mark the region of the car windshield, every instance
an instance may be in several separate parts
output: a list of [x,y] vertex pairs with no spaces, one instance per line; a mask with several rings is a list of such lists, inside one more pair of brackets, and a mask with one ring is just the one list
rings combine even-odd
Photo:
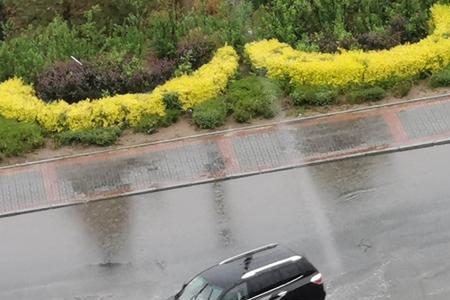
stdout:
[[207,280],[200,276],[198,276],[191,281],[182,291],[178,298],[180,300],[217,300],[223,291],[223,289],[213,285],[207,281]]

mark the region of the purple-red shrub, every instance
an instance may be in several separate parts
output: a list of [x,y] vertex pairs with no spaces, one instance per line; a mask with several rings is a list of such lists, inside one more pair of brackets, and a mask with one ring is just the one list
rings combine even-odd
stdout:
[[34,84],[37,93],[40,98],[46,101],[51,101],[63,99],[69,103],[74,103],[88,98],[92,99],[96,99],[106,94],[110,95],[132,93],[144,93],[152,91],[156,86],[165,82],[171,78],[176,67],[175,61],[166,59],[158,59],[156,58],[149,61],[148,65],[129,74],[124,70],[125,65],[121,65],[110,63],[101,63],[101,65],[92,63],[84,63],[80,65],[74,62],[61,62],[56,64],[39,74]]

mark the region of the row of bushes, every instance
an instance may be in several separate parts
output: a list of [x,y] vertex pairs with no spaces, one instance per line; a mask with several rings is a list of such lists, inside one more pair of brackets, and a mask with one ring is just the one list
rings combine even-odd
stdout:
[[[232,82],[223,96],[209,100],[194,107],[192,118],[195,125],[200,128],[209,129],[222,126],[230,115],[238,122],[249,122],[255,118],[272,118],[277,112],[276,100],[280,99],[285,94],[289,95],[294,105],[299,107],[310,106],[324,106],[337,104],[341,102],[351,104],[360,104],[366,102],[378,101],[384,98],[388,92],[395,97],[405,97],[410,91],[414,83],[412,80],[404,80],[396,82],[387,88],[378,85],[360,86],[355,86],[344,89],[330,86],[304,85],[298,86],[287,85],[283,82],[277,82],[265,77],[251,75]],[[450,87],[450,65],[443,70],[432,75],[429,82],[432,87]]]
[[151,94],[129,94],[105,97],[97,100],[84,100],[71,105],[64,101],[56,101],[47,104],[35,96],[35,92],[31,86],[25,84],[19,79],[13,79],[0,84],[0,114],[8,118],[29,122],[36,122],[48,131],[59,132],[66,130],[78,130],[105,127],[137,126],[143,116],[148,115],[164,116],[167,112],[164,101],[166,94],[175,94],[182,109],[186,110],[193,107],[202,102],[218,96],[226,87],[230,78],[234,75],[238,67],[238,55],[232,47],[227,46],[218,50],[211,61],[190,75],[183,75],[155,88]]
[[[231,114],[237,122],[248,122],[255,117],[272,118],[277,112],[275,100],[279,98],[283,92],[275,81],[262,77],[251,75],[232,82],[224,95],[211,99],[196,105],[193,109],[192,120],[197,127],[207,129],[215,128],[223,125]],[[376,101],[382,99],[386,93],[382,87],[377,86],[353,88],[342,92],[337,88],[321,86],[298,86],[293,88],[289,87],[288,92],[296,106],[319,106],[336,104],[342,94],[346,97],[346,102],[355,104],[370,101]],[[0,161],[5,157],[16,156],[40,147],[44,144],[44,138],[48,134],[36,124],[5,119],[0,116]],[[48,135],[52,139],[55,146],[79,144],[105,146],[109,146],[115,143],[122,133],[122,129],[117,127],[108,127],[70,131],[66,131]],[[163,100],[167,113],[163,116],[151,114],[145,114],[133,128],[137,131],[152,133],[160,127],[166,127],[177,121],[181,114],[182,107],[177,95],[174,93],[165,95]],[[431,76],[430,83],[433,87],[450,86],[450,66],[444,70]],[[390,92],[396,96],[403,97],[408,93],[412,86],[412,81],[401,81],[391,88]]]
[[267,70],[269,77],[284,80],[289,80],[296,85],[326,85],[338,87],[353,85],[371,85],[384,82],[391,82],[423,75],[433,71],[437,71],[450,64],[450,6],[444,5],[436,5],[431,8],[435,30],[433,34],[415,44],[398,46],[388,50],[363,52],[359,51],[344,51],[338,54],[308,53],[295,50],[288,45],[275,40],[265,40],[246,45],[246,54],[255,68]]

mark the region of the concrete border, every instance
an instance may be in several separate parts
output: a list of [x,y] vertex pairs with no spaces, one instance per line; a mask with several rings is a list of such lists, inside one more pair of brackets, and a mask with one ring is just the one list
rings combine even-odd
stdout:
[[271,173],[288,170],[308,167],[312,166],[358,158],[381,155],[386,154],[420,149],[450,144],[450,138],[446,138],[427,142],[417,143],[405,146],[400,146],[390,147],[358,153],[349,154],[330,158],[314,160],[309,162],[299,163],[279,167],[269,168],[264,170],[244,172],[212,178],[202,179],[187,183],[176,184],[164,187],[150,188],[138,190],[130,192],[121,193],[117,195],[100,197],[73,203],[65,203],[50,205],[43,207],[17,211],[9,213],[0,214],[0,219],[29,213],[49,210],[86,204],[91,202],[104,201],[113,199],[117,199],[139,195],[195,186],[208,183],[236,179],[258,175]]
[[298,118],[273,122],[266,124],[247,126],[211,132],[164,140],[120,147],[83,153],[79,154],[69,155],[34,161],[0,167],[0,170],[8,169],[27,166],[40,164],[62,160],[87,156],[123,150],[143,147],[181,141],[203,137],[215,136],[230,133],[243,131],[252,129],[256,129],[286,124],[299,123],[304,121],[325,118],[331,116],[347,114],[368,111],[376,109],[414,103],[429,100],[438,100],[446,97],[450,97],[450,93],[435,95],[399,101],[363,107],[328,113],[325,113],[312,116]]

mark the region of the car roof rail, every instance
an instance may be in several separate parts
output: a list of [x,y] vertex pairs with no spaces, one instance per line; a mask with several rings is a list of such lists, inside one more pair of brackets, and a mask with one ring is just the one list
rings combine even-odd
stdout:
[[302,259],[302,257],[298,255],[296,255],[288,258],[277,261],[258,268],[254,270],[247,272],[240,278],[242,279],[246,279],[254,276],[261,272],[265,271],[278,266],[288,263],[292,262],[292,263]]
[[273,243],[260,247],[254,249],[240,254],[229,258],[224,260],[219,263],[219,265],[227,264],[228,263],[247,256],[260,252],[277,247],[279,245],[276,243]]

